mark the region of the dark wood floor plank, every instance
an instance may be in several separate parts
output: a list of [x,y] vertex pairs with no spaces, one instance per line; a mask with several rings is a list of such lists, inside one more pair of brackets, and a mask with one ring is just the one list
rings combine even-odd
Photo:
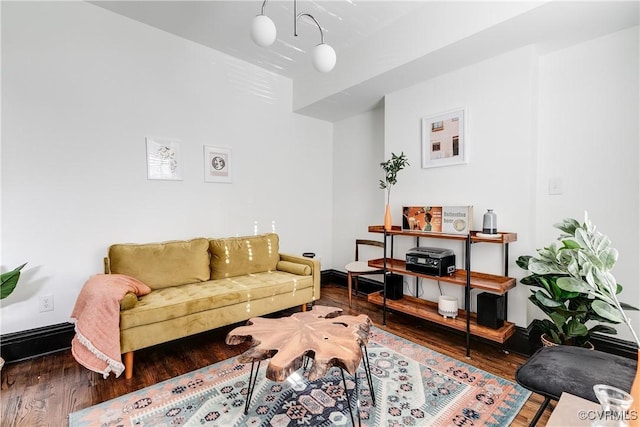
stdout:
[[[20,362],[6,364],[1,373],[0,401],[2,405],[0,413],[0,425],[4,427],[25,426],[68,426],[67,414],[100,403],[232,357],[245,351],[249,344],[229,346],[224,342],[227,333],[237,325],[231,325],[210,332],[137,351],[135,355],[134,376],[130,381],[112,376],[104,380],[100,374],[91,372],[77,363],[69,350]],[[345,314],[367,314],[375,325],[395,334],[506,379],[513,380],[516,368],[527,359],[523,356],[505,353],[494,344],[472,340],[471,358],[465,358],[465,335],[401,313],[388,313],[386,326],[382,325],[381,308],[367,302],[366,297],[360,296],[354,300],[352,308],[348,307],[345,287],[328,285],[322,287],[322,296],[318,304],[343,308]],[[512,426],[527,426],[543,400],[541,396],[533,394],[513,421]],[[544,426],[549,417],[553,404],[543,414],[538,426]]]

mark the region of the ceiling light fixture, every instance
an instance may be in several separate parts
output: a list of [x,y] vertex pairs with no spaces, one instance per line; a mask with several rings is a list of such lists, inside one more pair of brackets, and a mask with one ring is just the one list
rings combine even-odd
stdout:
[[[300,18],[306,17],[312,20],[318,28],[320,32],[320,43],[313,49],[312,58],[313,65],[319,72],[330,72],[334,67],[336,63],[336,54],[333,48],[324,42],[324,33],[318,21],[311,15],[307,13],[297,13],[297,0],[294,0],[294,36],[298,37],[297,30],[297,23]],[[275,25],[271,19],[264,14],[265,6],[268,0],[264,0],[261,10],[261,14],[255,17],[252,22],[251,31],[251,37],[254,42],[260,46],[267,47],[274,43],[277,35],[277,31]]]

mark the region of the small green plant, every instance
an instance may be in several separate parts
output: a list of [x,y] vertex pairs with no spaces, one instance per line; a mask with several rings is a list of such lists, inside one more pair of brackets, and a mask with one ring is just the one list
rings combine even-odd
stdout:
[[[539,257],[527,256],[520,256],[515,263],[532,274],[520,280],[523,284],[537,288],[531,290],[530,301],[544,312],[549,318],[542,321],[539,326],[540,330],[557,344],[584,345],[594,332],[617,334],[616,329],[601,323],[619,324],[624,322],[629,328],[636,342],[640,347],[640,342],[625,311],[638,309],[618,300],[618,295],[622,290],[622,286],[617,283],[611,271],[618,259],[618,253],[607,236],[597,231],[585,212],[585,221],[581,224],[577,220],[568,218],[553,226],[562,232],[558,238],[561,244],[558,248],[554,242],[550,246],[537,250]],[[589,329],[585,324],[589,321],[599,322]]]
[[379,188],[387,191],[387,204],[389,204],[390,198],[391,187],[397,183],[397,175],[399,171],[410,165],[405,154],[402,151],[400,155],[393,153],[391,158],[384,162],[380,163],[380,165],[385,172],[385,179],[379,181]]
[[0,299],[3,299],[7,297],[13,292],[17,285],[20,274],[20,270],[27,264],[25,263],[11,271],[4,273],[0,275]]

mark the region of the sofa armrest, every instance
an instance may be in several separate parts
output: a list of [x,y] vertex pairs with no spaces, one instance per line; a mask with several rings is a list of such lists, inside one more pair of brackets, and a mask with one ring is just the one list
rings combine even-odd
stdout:
[[312,258],[280,253],[280,260],[295,263],[297,263],[309,266],[311,269],[311,274],[313,278],[313,301],[319,300],[320,296],[321,268],[319,260]]
[[[135,293],[131,292],[127,292],[124,296],[120,301],[120,311],[123,311],[131,309],[135,307],[138,301],[138,297]],[[104,257],[104,274],[111,274],[110,267],[110,261],[109,257]]]
[[120,301],[120,311],[123,311],[131,309],[135,307],[138,301],[138,298],[136,294],[132,292],[127,292],[124,296]]

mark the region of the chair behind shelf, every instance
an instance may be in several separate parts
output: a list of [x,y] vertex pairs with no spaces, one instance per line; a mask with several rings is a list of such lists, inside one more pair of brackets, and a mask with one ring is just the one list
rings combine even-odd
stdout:
[[355,281],[355,291],[357,296],[358,288],[358,277],[363,275],[382,274],[384,270],[371,267],[368,266],[368,260],[364,261],[360,261],[360,252],[359,247],[362,245],[377,247],[384,249],[384,243],[379,241],[364,239],[356,239],[355,244],[355,261],[349,263],[344,267],[347,271],[347,280],[349,300],[349,305],[351,308],[352,298],[352,281]]

